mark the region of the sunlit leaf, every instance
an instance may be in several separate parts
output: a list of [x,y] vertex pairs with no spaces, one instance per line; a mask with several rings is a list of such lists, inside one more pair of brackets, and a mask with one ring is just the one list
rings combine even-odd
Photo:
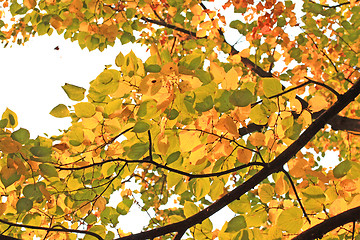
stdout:
[[8,108],[6,108],[6,110],[4,112],[2,116],[2,120],[5,119],[7,120],[7,124],[6,127],[9,128],[15,128],[18,124],[17,115],[12,111]]
[[64,87],[63,85],[62,87],[65,92],[70,99],[76,101],[80,101],[84,99],[84,96],[86,89],[71,84],[65,83]]
[[50,111],[50,114],[55,117],[60,118],[67,117],[71,114],[70,113],[67,107],[63,104],[59,104]]
[[292,207],[283,211],[280,215],[277,221],[277,224],[279,228],[290,233],[297,233],[302,228],[303,222],[302,213],[301,209],[296,207]]

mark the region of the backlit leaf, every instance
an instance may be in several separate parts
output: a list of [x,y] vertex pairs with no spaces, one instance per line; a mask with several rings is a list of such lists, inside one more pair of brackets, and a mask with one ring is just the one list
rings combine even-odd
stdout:
[[283,211],[278,218],[277,223],[278,227],[281,229],[290,233],[295,233],[299,232],[302,227],[303,223],[302,214],[303,216],[303,214],[300,208],[295,207],[291,207]]
[[2,119],[7,119],[7,123],[6,127],[9,128],[15,128],[18,124],[17,115],[12,111],[8,108],[7,107],[2,116]]
[[269,184],[263,184],[259,186],[258,191],[260,199],[263,203],[267,203],[271,201],[273,199],[274,195],[274,188]]
[[282,86],[279,80],[275,78],[264,78],[262,79],[263,83],[263,89],[265,96],[269,98],[282,92]]
[[225,232],[237,232],[247,227],[246,221],[244,217],[245,216],[236,216],[230,220],[226,229]]
[[87,102],[80,102],[74,106],[75,110],[75,114],[79,117],[89,118],[93,116],[96,112],[95,110],[95,106],[91,103]]
[[21,128],[11,134],[11,138],[18,142],[23,144],[27,142],[28,139],[29,141],[30,135],[30,134],[28,130],[23,128]]
[[39,167],[42,173],[47,176],[50,177],[56,177],[58,176],[58,172],[57,172],[55,167],[54,166],[49,164],[43,163],[44,164],[40,164]]
[[76,101],[80,101],[84,99],[84,96],[86,89],[71,84],[65,83],[64,87],[63,85],[62,87],[65,92],[70,99]]
[[50,114],[55,117],[60,118],[67,117],[71,114],[70,113],[67,107],[63,104],[60,104],[58,105],[51,110]]
[[253,98],[253,96],[251,92],[247,89],[244,89],[240,90],[236,90],[233,92],[229,98],[230,103],[234,105],[235,106],[241,107],[245,107],[251,103]]

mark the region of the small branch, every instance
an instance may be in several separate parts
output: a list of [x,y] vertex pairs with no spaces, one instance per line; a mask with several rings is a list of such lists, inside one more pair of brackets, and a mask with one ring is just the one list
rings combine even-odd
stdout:
[[[0,222],[8,225],[18,227],[32,229],[50,231],[59,232],[72,233],[76,233],[87,234],[92,236],[100,240],[104,240],[102,237],[97,234],[93,232],[82,230],[71,229],[67,229],[60,225],[55,225],[54,227],[50,228],[43,227],[30,225],[21,224],[8,222],[8,221],[0,219]],[[59,227],[61,229],[55,229],[55,227]]]
[[150,160],[153,160],[152,149],[152,139],[150,130],[148,130],[149,144],[149,154]]
[[307,220],[310,225],[311,223],[309,216],[307,214],[305,209],[297,192],[296,187],[289,173],[283,169],[282,168],[282,172],[286,175],[288,179],[291,184],[293,190],[301,208],[303,212],[303,213]]
[[314,84],[319,85],[329,90],[330,91],[339,98],[341,94],[340,94],[335,90],[329,86],[323,83],[315,81],[305,76],[304,78],[308,80],[310,82]]
[[352,222],[358,221],[360,218],[360,207],[355,207],[357,208],[353,208],[335,216],[325,220],[323,222],[312,227],[303,232],[294,238],[292,239],[295,240],[303,240],[320,239],[327,233],[345,224]]
[[[331,6],[327,5],[319,4],[321,6],[325,8],[335,8],[340,7],[344,5],[350,4],[350,2],[342,2],[344,3],[339,3],[341,4]],[[311,3],[318,4],[312,0],[309,0]],[[356,0],[355,3],[359,2],[359,0]]]

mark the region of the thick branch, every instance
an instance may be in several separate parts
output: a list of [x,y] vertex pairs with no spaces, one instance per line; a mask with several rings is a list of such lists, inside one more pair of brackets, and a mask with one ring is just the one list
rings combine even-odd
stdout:
[[339,227],[347,223],[348,223],[360,220],[360,207],[356,207],[328,219],[327,219],[321,223],[314,226],[303,232],[293,239],[294,240],[305,240],[318,239],[322,238],[322,236],[338,227]]
[[[22,224],[15,223],[9,222],[5,220],[0,219],[0,222],[11,226],[24,228],[40,230],[51,231],[59,232],[76,233],[87,234],[92,236],[100,240],[103,240],[103,238],[97,234],[93,232],[82,230],[71,229],[67,229],[60,225],[55,226],[51,228],[37,226]],[[8,238],[11,239],[17,239],[15,238]],[[59,227],[60,228],[55,228],[55,227]]]
[[270,175],[274,173],[282,170],[284,164],[286,164],[301,148],[305,146],[326,123],[328,121],[337,114],[359,95],[360,91],[360,81],[357,81],[344,95],[340,96],[337,102],[319,117],[302,133],[298,139],[294,142],[283,152],[270,163],[269,163],[268,167],[264,168],[248,180],[227,194],[222,197],[211,205],[198,213],[182,221],[162,227],[132,235],[120,238],[122,240],[130,240],[151,239],[173,232],[180,232],[202,222],[209,217],[255,187]]

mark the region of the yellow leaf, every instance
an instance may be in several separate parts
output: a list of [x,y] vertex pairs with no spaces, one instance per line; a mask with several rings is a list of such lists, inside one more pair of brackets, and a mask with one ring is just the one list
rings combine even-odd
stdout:
[[352,200],[349,205],[348,204],[349,209],[354,208],[360,206],[360,196],[358,193]]
[[205,29],[199,29],[196,33],[196,37],[201,38],[206,36],[207,30]]
[[203,158],[207,155],[206,145],[203,144],[193,149],[189,157],[189,161],[191,165],[195,165],[199,164],[198,161],[199,160]]
[[233,68],[232,68],[226,73],[224,81],[221,84],[222,88],[228,90],[234,90],[238,88],[238,81],[239,83],[238,75],[235,69]]
[[258,192],[260,199],[263,203],[267,203],[271,201],[274,195],[274,188],[269,184],[263,184],[259,186],[258,191]]
[[329,210],[329,215],[331,216],[335,216],[347,210],[348,208],[346,201],[342,198],[338,198],[330,205]]
[[99,212],[103,212],[101,211],[105,210],[107,201],[106,200],[105,198],[101,196],[101,197],[98,198],[94,204],[94,207],[97,208],[98,208]]
[[261,146],[265,144],[265,136],[264,134],[259,132],[256,132],[252,134],[249,138],[250,143],[255,146]]
[[245,49],[240,52],[241,57],[246,58],[248,58],[250,55],[250,49],[248,48]]
[[210,64],[210,73],[211,73],[213,77],[213,81],[218,84],[222,82],[223,81],[226,74],[224,69],[217,64],[218,63],[212,62]]
[[6,127],[9,128],[15,128],[18,124],[17,115],[13,111],[8,108],[4,111],[4,112],[2,116],[2,119],[7,119],[7,123]]
[[316,96],[310,99],[309,102],[309,109],[313,112],[317,112],[324,109],[328,106],[329,103],[326,101],[325,97],[317,95]]
[[174,75],[172,74],[178,75],[179,71],[178,73],[178,67],[174,62],[170,62],[166,64],[161,68],[161,73],[167,75]]
[[198,134],[198,133],[190,131],[183,131],[179,133],[180,147],[181,151],[183,152],[187,152],[192,150],[196,147],[201,144]]
[[305,126],[310,125],[312,122],[312,116],[310,112],[306,110],[304,110],[301,114],[299,118],[299,123],[301,123]]
[[252,157],[252,152],[250,150],[241,148],[237,152],[237,157],[238,161],[245,164],[249,163]]
[[2,214],[6,211],[7,207],[7,204],[5,203],[0,203],[0,215],[4,215]]

